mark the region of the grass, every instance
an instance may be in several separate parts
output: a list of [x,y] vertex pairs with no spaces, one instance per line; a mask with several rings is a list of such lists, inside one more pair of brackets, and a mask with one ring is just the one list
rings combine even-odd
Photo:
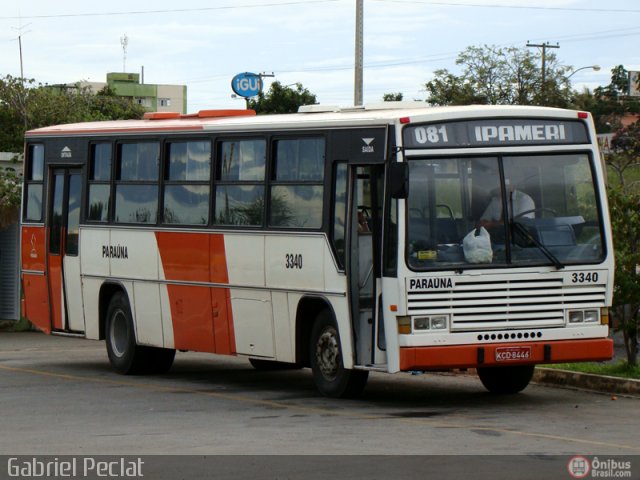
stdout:
[[544,365],[545,368],[550,368],[559,369],[592,374],[634,379],[640,379],[640,365],[630,366],[624,359],[615,363],[586,362],[584,363],[567,363]]
[[29,321],[24,318],[19,319],[21,320],[15,321],[6,321],[4,320],[0,321],[0,331],[7,332],[22,332],[35,330],[33,326]]

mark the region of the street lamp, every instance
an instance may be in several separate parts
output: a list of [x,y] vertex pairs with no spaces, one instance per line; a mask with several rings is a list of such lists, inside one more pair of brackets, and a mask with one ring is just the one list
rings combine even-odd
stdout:
[[568,79],[567,80],[572,76],[579,71],[587,69],[591,69],[595,71],[598,71],[602,68],[598,65],[591,65],[589,66],[585,66],[577,69],[572,72],[566,77]]

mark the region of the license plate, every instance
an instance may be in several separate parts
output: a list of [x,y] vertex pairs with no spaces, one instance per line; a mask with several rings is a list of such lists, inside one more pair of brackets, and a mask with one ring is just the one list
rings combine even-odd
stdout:
[[495,353],[495,362],[501,362],[525,361],[531,359],[531,347],[526,347],[500,347],[496,348]]

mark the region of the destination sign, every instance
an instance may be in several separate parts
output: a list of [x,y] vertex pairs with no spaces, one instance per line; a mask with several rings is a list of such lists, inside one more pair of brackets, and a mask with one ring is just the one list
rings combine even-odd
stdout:
[[472,147],[551,145],[586,144],[589,140],[586,125],[580,121],[529,119],[503,119],[460,121],[442,123],[415,125],[409,125],[404,128],[404,144],[406,148],[449,148]]

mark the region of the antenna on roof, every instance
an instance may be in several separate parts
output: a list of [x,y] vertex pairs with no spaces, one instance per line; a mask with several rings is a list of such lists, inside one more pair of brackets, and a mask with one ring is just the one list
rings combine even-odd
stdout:
[[128,42],[128,38],[126,34],[126,32],[124,36],[120,38],[120,42],[123,50],[123,72],[126,72],[126,59]]

